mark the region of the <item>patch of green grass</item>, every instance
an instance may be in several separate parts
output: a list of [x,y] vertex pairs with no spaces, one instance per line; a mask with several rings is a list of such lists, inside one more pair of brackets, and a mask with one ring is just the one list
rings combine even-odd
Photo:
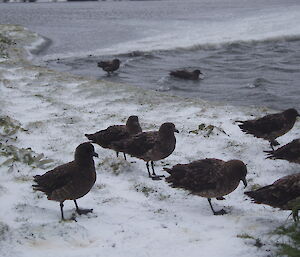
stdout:
[[0,221],[0,241],[5,239],[7,234],[8,234],[9,230],[9,229],[8,225],[5,224]]
[[245,234],[238,234],[237,237],[243,239],[254,239],[254,237],[248,234],[244,233]]
[[150,197],[148,196],[152,195],[160,201],[163,201],[171,197],[170,196],[169,194],[163,194],[163,193],[158,191],[158,189],[153,188],[144,184],[136,184],[135,183],[134,188],[137,192],[141,192],[142,193],[147,197]]
[[262,187],[262,186],[258,184],[254,184],[252,185],[250,190],[253,191],[258,189]]
[[134,185],[134,187],[137,192],[142,192],[146,197],[150,197],[148,196],[153,193],[157,193],[157,190],[154,189],[148,186],[139,184],[135,184],[137,185]]
[[161,208],[154,210],[153,213],[158,214],[163,214],[167,212],[167,211]]
[[23,128],[22,128],[20,123],[15,120],[12,119],[8,116],[0,116],[0,135],[7,136],[11,136],[15,134],[19,131],[27,131]]
[[167,199],[171,197],[169,194],[165,194],[159,193],[158,196],[158,200],[162,201]]
[[112,167],[112,172],[117,175],[119,175],[121,171],[120,167],[121,169],[122,164],[118,162],[112,162],[110,165],[111,169]]
[[108,157],[103,159],[98,163],[97,167],[101,168],[105,167],[105,170],[117,176],[121,174],[122,173],[126,172],[128,167],[127,168],[127,163],[122,160],[121,158],[119,159],[113,159]]
[[257,247],[257,248],[261,248],[264,244],[262,243],[260,238],[256,238],[246,233],[242,233],[244,234],[238,234],[237,237],[243,239],[251,239],[249,240],[253,241],[253,245]]
[[13,169],[14,162],[21,162],[26,164],[32,167],[47,168],[47,164],[53,162],[53,160],[44,158],[44,155],[35,153],[31,148],[20,148],[13,145],[8,142],[11,141],[16,141],[17,137],[16,134],[20,131],[28,131],[22,128],[19,122],[13,119],[8,116],[0,116],[0,156],[4,157],[5,161],[0,164],[0,166],[5,166],[9,167],[9,171],[12,171]]
[[281,226],[274,231],[274,233],[279,235],[285,238],[284,242],[283,243],[279,243],[277,244],[278,248],[278,251],[276,252],[276,256],[300,257],[300,227],[299,223],[294,223],[294,224],[287,226]]
[[2,34],[1,32],[0,34],[0,57],[4,58],[8,58],[8,53],[7,51],[8,47],[14,44],[15,44],[15,42]]
[[13,165],[14,162],[21,162],[26,164],[32,167],[45,168],[46,165],[54,161],[50,159],[45,159],[43,154],[37,154],[30,148],[24,149],[26,148],[19,148],[12,145],[5,145],[1,143],[0,144],[0,155],[6,157],[6,159],[2,164],[1,162],[0,166],[8,166]]
[[21,175],[15,178],[16,183],[17,182],[24,182],[31,181],[32,180],[32,176],[26,175]]
[[100,190],[106,188],[106,184],[101,184],[103,183],[99,184],[95,184],[93,188],[98,189],[96,190]]
[[43,98],[45,97],[41,94],[34,94],[34,96],[39,98]]
[[261,241],[261,239],[257,238],[256,237],[254,246],[257,246],[255,247],[260,248],[264,245]]
[[199,133],[204,134],[204,137],[208,137],[214,134],[219,135],[220,133],[224,134],[228,136],[228,135],[222,128],[209,124],[211,125],[207,125],[203,123],[199,125],[198,124],[198,128],[194,130],[189,131],[189,133],[192,133],[198,135]]

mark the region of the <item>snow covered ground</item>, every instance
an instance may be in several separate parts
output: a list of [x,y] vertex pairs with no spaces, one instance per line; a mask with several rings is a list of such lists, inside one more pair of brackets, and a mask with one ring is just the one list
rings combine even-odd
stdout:
[[[148,178],[144,162],[130,157],[128,163],[112,151],[95,146],[100,158],[96,159],[97,181],[90,193],[78,200],[79,207],[95,209],[92,214],[76,217],[77,222],[60,222],[59,203],[48,201],[42,193],[32,192],[32,175],[41,174],[58,165],[72,160],[75,147],[85,141],[84,133],[91,133],[111,125],[124,123],[129,115],[138,115],[143,130],[155,130],[164,122],[174,122],[179,131],[176,148],[173,154],[166,159],[156,163],[157,174],[164,174],[163,167],[209,157],[224,159],[241,159],[248,165],[248,190],[257,185],[266,185],[281,177],[298,171],[298,166],[284,161],[265,160],[264,150],[269,150],[269,143],[242,133],[234,121],[258,117],[274,111],[260,108],[241,108],[169,96],[156,92],[143,90],[127,85],[122,85],[88,79],[54,71],[33,65],[24,47],[29,48],[42,42],[39,36],[21,27],[9,25],[0,25],[0,35],[14,40],[15,44],[0,41],[0,82],[1,118],[6,117],[6,130],[1,122],[0,183],[0,256],[57,256],[61,257],[92,256],[154,257],[163,256],[181,257],[185,255],[196,256],[250,257],[271,256],[279,237],[269,234],[278,226],[292,222],[288,211],[280,211],[267,206],[253,204],[246,198],[242,184],[223,201],[212,200],[216,210],[224,207],[231,213],[223,216],[213,216],[206,199],[169,187],[165,180],[153,181]],[[282,145],[299,136],[300,121],[290,132],[278,140]],[[71,217],[75,210],[73,202],[65,201],[65,217]],[[213,129],[210,134],[206,129],[197,129],[203,123]]]

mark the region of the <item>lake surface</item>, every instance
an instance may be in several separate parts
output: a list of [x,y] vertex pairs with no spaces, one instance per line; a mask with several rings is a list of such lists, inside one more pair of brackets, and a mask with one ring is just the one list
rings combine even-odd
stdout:
[[[300,93],[300,2],[296,0],[281,1],[277,0],[255,1],[237,0],[191,1],[177,1],[125,1],[45,3],[20,3],[0,4],[0,23],[21,24],[47,38],[49,44],[34,50],[34,61],[53,69],[118,83],[126,83],[152,90],[162,91],[182,96],[226,103],[239,106],[265,106],[279,110],[294,107],[300,110],[300,104],[298,100]],[[188,81],[172,78],[168,75],[170,70],[181,69],[200,69],[204,74],[200,81]],[[97,67],[97,61],[119,57],[122,63],[119,71],[110,76]]]

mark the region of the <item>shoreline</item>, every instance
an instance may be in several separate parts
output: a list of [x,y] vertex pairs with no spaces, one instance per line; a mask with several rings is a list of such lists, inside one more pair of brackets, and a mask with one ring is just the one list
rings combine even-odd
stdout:
[[[191,257],[199,256],[199,250],[213,257],[219,257],[221,251],[225,256],[264,257],[275,248],[276,236],[270,239],[270,233],[276,227],[285,223],[289,212],[250,203],[243,195],[244,189],[240,186],[222,202],[214,202],[219,207],[225,205],[230,211],[229,215],[218,217],[212,215],[204,198],[188,195],[185,191],[172,189],[164,181],[156,182],[148,180],[144,163],[138,160],[132,163],[116,158],[113,152],[96,146],[100,159],[96,161],[97,181],[91,192],[79,201],[85,206],[93,206],[95,213],[85,217],[78,217],[78,223],[59,223],[59,212],[58,205],[31,191],[32,175],[44,173],[48,168],[33,167],[17,160],[12,166],[0,165],[0,170],[3,175],[0,181],[0,194],[3,204],[3,211],[0,215],[1,226],[8,228],[3,232],[6,239],[0,254],[14,256],[31,256],[52,255],[63,248],[61,252],[62,257],[83,255],[98,256],[100,249],[108,257],[121,255],[125,257],[157,257],[167,254],[177,257],[182,256],[182,248],[189,252]],[[1,107],[1,116],[6,115],[19,122],[23,129],[11,136],[7,144],[20,148],[31,148],[34,152],[54,161],[50,164],[54,166],[71,160],[76,146],[85,140],[84,133],[94,132],[110,125],[124,122],[129,115],[138,114],[143,130],[155,130],[165,121],[173,122],[180,131],[177,137],[177,145],[173,154],[165,160],[156,163],[157,173],[163,173],[162,168],[203,158],[240,159],[247,163],[249,184],[248,189],[255,185],[265,185],[284,175],[292,174],[299,166],[282,161],[265,160],[263,150],[268,149],[268,142],[243,134],[234,121],[262,115],[273,112],[266,108],[237,107],[178,97],[125,85],[87,79],[37,66],[31,63],[24,47],[34,41],[39,39],[38,35],[20,27],[0,25],[0,34],[5,28],[7,36],[13,36],[17,45],[12,45],[8,51],[10,57],[0,59]],[[282,145],[299,136],[299,121],[290,132],[278,139]],[[213,125],[212,133],[197,128],[200,124]],[[258,237],[263,243],[260,249],[253,245]],[[250,234],[254,239],[242,239],[237,235]],[[66,208],[66,215],[71,215],[72,206],[67,203]],[[148,196],[143,192],[143,188],[149,188]],[[6,160],[4,156],[0,156],[0,164]],[[10,244],[9,238],[14,238],[15,242]],[[197,129],[197,133],[190,132]]]

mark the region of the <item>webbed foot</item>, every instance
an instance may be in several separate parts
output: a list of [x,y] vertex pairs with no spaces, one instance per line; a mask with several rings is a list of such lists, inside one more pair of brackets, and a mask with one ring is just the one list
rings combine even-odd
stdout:
[[76,209],[76,211],[79,215],[86,214],[93,212],[93,209],[78,209],[80,208]]
[[152,180],[161,180],[162,177],[166,177],[163,175],[158,175],[154,174],[151,176]]
[[228,213],[223,209],[219,210],[221,211],[214,211],[214,215],[223,215]]

